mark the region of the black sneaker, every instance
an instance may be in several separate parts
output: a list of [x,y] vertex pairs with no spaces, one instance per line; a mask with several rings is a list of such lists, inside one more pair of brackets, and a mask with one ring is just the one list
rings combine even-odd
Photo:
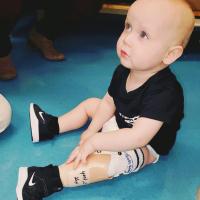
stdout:
[[16,189],[17,199],[20,200],[42,200],[43,197],[46,197],[50,195],[55,192],[61,191],[63,188],[60,178],[58,168],[59,167],[50,165],[46,167],[32,167],[26,168],[28,167],[21,167],[19,168],[18,181]]
[[31,103],[30,106],[30,123],[31,127],[32,139],[33,142],[37,142],[45,140],[51,139],[56,135],[60,132],[59,131],[58,118],[54,116],[48,114],[41,109],[38,105]]

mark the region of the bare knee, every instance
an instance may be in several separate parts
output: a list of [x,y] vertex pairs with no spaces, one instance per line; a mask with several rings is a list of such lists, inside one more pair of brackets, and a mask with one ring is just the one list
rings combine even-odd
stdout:
[[95,98],[89,98],[82,102],[81,104],[83,105],[84,109],[86,112],[88,116],[88,117],[93,118],[94,115],[98,106],[101,101],[101,99],[97,98],[93,97]]

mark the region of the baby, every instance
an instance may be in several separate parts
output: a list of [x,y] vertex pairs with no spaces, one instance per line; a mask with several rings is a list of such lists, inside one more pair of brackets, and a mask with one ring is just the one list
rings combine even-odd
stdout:
[[53,138],[55,136],[74,129],[80,128],[91,118],[90,124],[81,136],[80,143],[72,152],[67,161],[59,166],[55,166],[51,165],[43,167],[20,167],[18,181],[16,190],[18,200],[39,200],[63,189],[63,187],[71,187],[83,185],[119,176],[121,174],[128,174],[136,172],[146,166],[159,161],[159,156],[168,155],[175,142],[177,130],[179,129],[181,120],[183,117],[183,95],[182,88],[174,75],[168,67],[181,56],[185,47],[188,42],[194,26],[194,15],[189,5],[183,0],[138,0],[130,6],[125,23],[125,27],[117,43],[117,53],[120,60],[120,64],[116,69],[114,73],[108,90],[102,99],[94,98],[87,99],[81,103],[71,111],[59,117],[52,116],[43,111],[37,104],[30,104],[30,115],[32,138],[33,142],[37,142]]

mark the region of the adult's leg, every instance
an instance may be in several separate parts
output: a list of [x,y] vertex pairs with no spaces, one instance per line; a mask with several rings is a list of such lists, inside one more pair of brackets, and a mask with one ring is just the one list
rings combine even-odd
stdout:
[[[44,14],[42,18],[37,22],[35,27],[34,27],[30,33],[29,38],[29,43],[34,47],[41,51],[41,52],[46,59],[55,61],[59,61],[64,59],[65,58],[63,53],[59,52],[54,46],[54,41],[58,35],[60,31],[61,23],[63,20],[64,11],[63,4],[67,4],[68,1],[60,0],[53,0],[49,1],[47,0],[43,0],[41,1],[37,0],[37,7],[44,10]],[[63,27],[63,22],[62,25]]]
[[85,1],[79,0],[50,0],[52,1],[46,0],[37,0],[40,8],[44,9],[44,14],[42,18],[38,22],[36,25],[35,30],[32,31],[29,38],[29,42],[36,47],[40,49],[45,58],[52,60],[64,60],[64,54],[56,50],[54,46],[54,42],[57,37],[63,32],[67,30],[71,31],[75,27],[77,28],[83,20],[89,20],[94,19],[95,15],[101,7],[102,3],[102,0],[83,0]]
[[9,55],[11,51],[12,46],[11,43],[10,38],[9,36],[13,27],[13,23],[8,20],[3,20],[3,19],[1,20],[0,18],[0,45],[1,43],[0,48],[0,57],[5,57]]
[[12,20],[0,19],[0,57],[0,80],[9,80],[15,78],[17,73],[16,74],[16,69],[11,59],[10,54],[12,47],[12,45],[10,39],[10,34],[14,25],[15,25],[14,20]]
[[43,35],[48,39],[52,41],[54,41],[58,36],[61,32],[64,26],[65,26],[64,21],[65,16],[68,11],[68,9],[72,9],[71,4],[72,6],[72,1],[60,0],[50,0],[52,1],[46,0],[42,0],[41,3],[42,4],[41,6],[44,10],[44,15],[41,20],[37,23],[36,27],[37,31]]
[[89,20],[93,21],[95,16],[98,12],[99,11],[104,0],[68,0],[69,1],[63,0],[42,0],[45,13],[44,18],[37,25],[37,30],[45,35],[48,39],[53,40],[55,40],[58,35],[63,31],[65,30],[69,30],[70,32],[71,27],[78,26],[79,26],[81,22],[87,21]]
[[[16,74],[16,69],[14,65],[11,60],[10,54],[12,47],[10,39],[10,34],[16,22],[19,12],[18,1],[13,1],[12,3],[18,5],[13,5],[8,2],[2,5],[1,3],[0,6],[0,52],[0,79],[3,80],[9,80],[15,78]],[[16,6],[16,9],[13,8],[13,6]]]

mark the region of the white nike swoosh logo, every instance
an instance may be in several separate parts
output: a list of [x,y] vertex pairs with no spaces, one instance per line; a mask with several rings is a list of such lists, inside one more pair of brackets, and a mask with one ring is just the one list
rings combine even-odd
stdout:
[[44,123],[45,121],[45,120],[43,116],[44,113],[40,111],[39,114],[43,121]]
[[37,183],[33,183],[33,178],[35,173],[35,171],[32,175],[30,180],[29,181],[28,185],[31,186],[33,186]]

